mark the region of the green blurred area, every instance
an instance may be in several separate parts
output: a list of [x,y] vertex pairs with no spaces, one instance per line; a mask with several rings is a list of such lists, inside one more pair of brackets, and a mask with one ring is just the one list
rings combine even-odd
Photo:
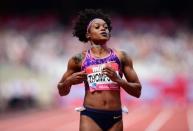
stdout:
[[[45,108],[52,105],[53,103],[54,91],[55,93],[56,88],[51,79],[50,75],[46,74],[42,74],[38,72],[34,72],[34,71],[24,66],[20,65],[19,66],[5,65],[1,64],[0,67],[0,89],[7,88],[5,85],[14,84],[16,80],[17,81],[21,82],[24,84],[22,88],[25,90],[25,86],[32,86],[27,88],[27,89],[29,93],[30,88],[34,91],[34,89],[32,89],[34,85],[33,84],[35,83],[35,92],[32,93],[34,99],[38,107],[42,107]],[[0,97],[1,96],[4,94],[1,94],[5,92],[1,92],[0,91]],[[1,97],[0,98],[0,100],[5,100],[5,98],[1,99]],[[8,106],[5,104],[4,102],[4,106]],[[3,107],[1,108],[5,108],[7,107]],[[13,88],[10,89],[14,89],[14,87]],[[31,83],[32,85],[30,85]],[[11,85],[13,86],[15,85]],[[5,96],[5,94],[4,95]]]

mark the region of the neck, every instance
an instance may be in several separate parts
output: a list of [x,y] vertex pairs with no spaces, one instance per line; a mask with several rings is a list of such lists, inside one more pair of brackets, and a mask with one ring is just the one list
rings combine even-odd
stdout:
[[99,57],[109,53],[109,50],[106,44],[107,43],[101,44],[96,44],[92,42],[91,43],[91,47],[92,45],[91,49],[92,53],[96,56]]

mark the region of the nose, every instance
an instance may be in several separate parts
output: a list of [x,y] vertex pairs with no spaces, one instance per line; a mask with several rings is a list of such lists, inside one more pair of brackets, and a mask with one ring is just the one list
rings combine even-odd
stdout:
[[101,26],[101,31],[105,31],[106,30],[105,27]]

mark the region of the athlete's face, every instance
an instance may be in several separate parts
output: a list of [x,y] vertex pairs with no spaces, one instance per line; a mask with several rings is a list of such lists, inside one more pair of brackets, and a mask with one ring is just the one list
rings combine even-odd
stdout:
[[87,37],[89,40],[94,42],[101,43],[101,44],[104,43],[109,40],[110,36],[110,34],[107,23],[103,20],[101,19],[95,19],[91,24],[88,30]]

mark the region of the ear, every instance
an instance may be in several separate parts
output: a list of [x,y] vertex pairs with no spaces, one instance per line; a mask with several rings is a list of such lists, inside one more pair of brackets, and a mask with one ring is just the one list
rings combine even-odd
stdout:
[[89,39],[90,38],[90,34],[88,33],[86,33],[86,38]]

